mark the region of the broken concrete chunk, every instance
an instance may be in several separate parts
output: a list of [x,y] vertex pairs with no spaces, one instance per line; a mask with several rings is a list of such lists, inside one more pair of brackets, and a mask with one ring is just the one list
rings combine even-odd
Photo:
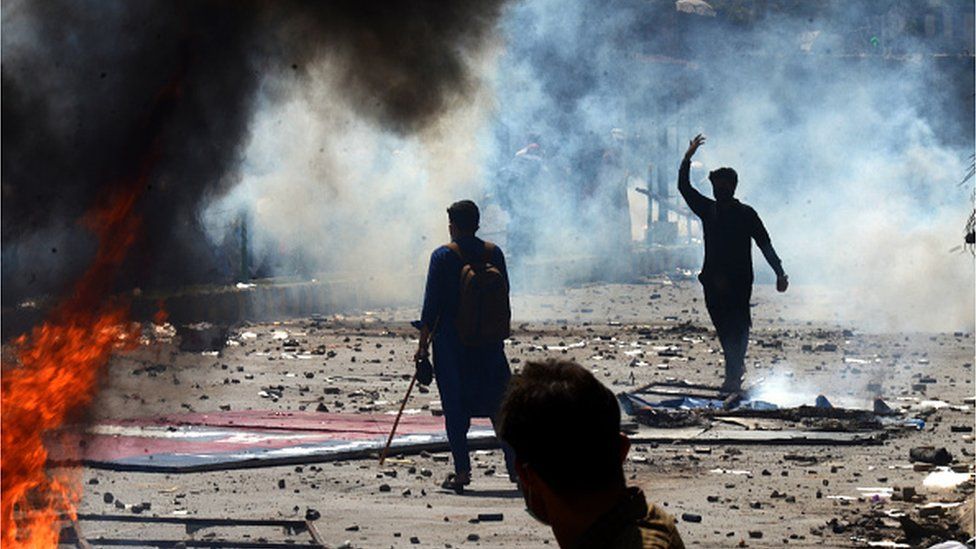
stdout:
[[884,400],[879,397],[874,399],[873,406],[873,410],[875,414],[884,415],[890,415],[896,413]]
[[927,463],[935,465],[947,465],[951,463],[953,459],[951,455],[946,448],[942,447],[938,448],[927,446],[922,446],[910,449],[909,457],[912,462],[918,462]]
[[681,515],[682,521],[692,523],[698,523],[702,522],[702,516],[698,514],[690,513],[686,512]]

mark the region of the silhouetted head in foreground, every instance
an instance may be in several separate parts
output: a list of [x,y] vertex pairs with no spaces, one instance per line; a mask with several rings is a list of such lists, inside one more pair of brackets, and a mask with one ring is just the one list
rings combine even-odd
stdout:
[[570,515],[588,506],[598,507],[600,501],[614,501],[626,488],[622,464],[630,445],[629,440],[620,431],[620,412],[615,396],[586,369],[574,362],[549,360],[544,362],[530,362],[510,382],[497,422],[499,436],[513,448],[516,458],[516,468],[522,484],[528,510],[539,520],[556,528],[557,514]]
[[447,210],[449,221],[449,229],[452,239],[464,236],[474,235],[479,228],[480,214],[478,207],[472,200],[462,200],[452,204]]
[[713,187],[713,194],[716,200],[729,200],[733,197],[737,184],[738,179],[736,171],[729,167],[722,167],[709,172],[709,178]]

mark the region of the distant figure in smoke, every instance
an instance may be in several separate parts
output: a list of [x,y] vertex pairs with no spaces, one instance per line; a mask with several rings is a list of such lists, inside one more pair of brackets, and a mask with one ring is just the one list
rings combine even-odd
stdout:
[[535,241],[538,231],[537,219],[539,211],[544,207],[540,200],[543,195],[541,191],[552,177],[549,171],[547,153],[539,134],[531,134],[527,145],[518,150],[509,160],[503,193],[506,198],[504,206],[511,219],[508,229],[507,246],[512,257],[523,257],[532,255],[535,251]]
[[[433,340],[433,366],[445,418],[447,436],[453,457],[455,472],[447,477],[441,486],[460,493],[471,480],[471,467],[467,441],[467,434],[472,417],[490,417],[493,423],[511,374],[504,350],[504,340],[509,334],[510,311],[508,299],[509,282],[505,258],[500,248],[475,236],[480,220],[480,213],[476,204],[468,199],[453,204],[448,208],[450,243],[436,249],[431,256],[420,325],[421,334],[414,360],[418,362],[428,357],[428,348]],[[513,456],[506,444],[502,446],[510,480],[515,481]]]
[[706,305],[723,349],[725,361],[725,378],[722,389],[729,392],[740,392],[751,321],[749,306],[753,280],[751,252],[751,238],[755,241],[777,276],[777,290],[784,293],[788,286],[788,278],[774,249],[767,231],[755,210],[733,198],[737,183],[737,174],[732,168],[722,167],[709,173],[715,201],[706,197],[692,187],[689,178],[691,159],[697,150],[706,140],[700,133],[690,143],[679,170],[678,189],[691,210],[702,220],[705,251],[704,263],[699,279],[703,287]]

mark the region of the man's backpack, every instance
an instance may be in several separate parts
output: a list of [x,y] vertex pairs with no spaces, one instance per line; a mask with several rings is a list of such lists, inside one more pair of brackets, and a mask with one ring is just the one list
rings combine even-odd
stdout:
[[487,344],[500,342],[509,337],[511,315],[508,284],[504,275],[499,268],[490,262],[495,244],[485,241],[483,257],[475,261],[466,258],[458,245],[452,242],[447,246],[461,258],[463,264],[460,275],[460,285],[457,327],[462,344],[466,346],[482,346]]

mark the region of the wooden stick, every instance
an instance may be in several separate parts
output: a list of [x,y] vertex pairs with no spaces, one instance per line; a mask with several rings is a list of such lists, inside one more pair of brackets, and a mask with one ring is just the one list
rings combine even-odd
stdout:
[[[415,363],[414,373],[405,396],[402,402],[386,444],[380,456],[379,465],[382,466],[385,461],[388,452],[406,404],[412,391],[412,389],[417,379],[417,369]],[[439,326],[440,316],[438,316],[434,323],[433,328],[430,332],[430,338],[427,345],[432,343],[438,324]],[[421,330],[424,328],[421,325]]]
[[86,540],[82,533],[79,525],[77,520],[71,520],[71,527],[75,536],[75,541],[77,549],[92,549],[92,545]]
[[313,539],[314,542],[318,544],[323,548],[326,548],[327,546],[323,538],[319,532],[314,522],[310,520],[306,520],[306,529]]
[[385,460],[403,412],[417,378],[417,372],[415,368],[414,373],[405,396],[402,402],[398,413],[396,417],[388,439],[380,457],[379,464],[382,466]]

